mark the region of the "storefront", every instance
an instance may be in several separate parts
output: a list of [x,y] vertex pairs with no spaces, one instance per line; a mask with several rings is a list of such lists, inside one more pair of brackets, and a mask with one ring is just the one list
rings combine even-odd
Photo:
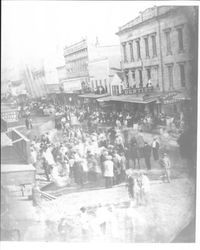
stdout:
[[98,100],[104,97],[106,97],[109,95],[107,94],[99,94],[89,93],[87,94],[79,95],[80,102],[86,107],[89,107],[91,109],[96,109],[102,107],[103,104],[100,102]]
[[190,100],[189,96],[183,93],[179,93],[175,92],[176,93],[170,93],[165,95],[160,98],[161,108],[161,112],[165,113],[167,115],[172,115],[178,112],[178,113],[185,112],[190,104]]
[[151,113],[156,115],[157,111],[157,107],[156,100],[157,102],[157,97],[148,96],[148,97],[143,95],[139,96],[133,95],[121,95],[119,96],[111,96],[103,98],[98,99],[98,103],[99,102],[111,103],[112,107],[112,109],[119,112],[123,112],[124,111],[133,113],[137,111],[139,111],[143,113],[146,112]]

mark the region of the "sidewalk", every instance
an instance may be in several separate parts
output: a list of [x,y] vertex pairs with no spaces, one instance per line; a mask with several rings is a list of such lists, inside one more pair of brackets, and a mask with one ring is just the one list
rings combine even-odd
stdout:
[[[56,223],[63,217],[68,218],[73,221],[77,221],[80,210],[80,207],[85,206],[91,211],[95,210],[99,203],[106,207],[112,205],[117,216],[117,228],[119,231],[118,240],[121,242],[125,242],[126,231],[130,229],[125,224],[126,213],[136,215],[136,242],[169,242],[174,239],[177,234],[191,221],[194,215],[194,186],[192,180],[190,180],[185,178],[173,180],[171,184],[155,182],[151,184],[151,190],[150,201],[147,206],[133,207],[130,211],[129,204],[129,199],[127,189],[123,186],[119,186],[114,188],[108,189],[88,191],[64,195],[51,202],[44,202],[43,209],[44,219],[50,219]],[[44,240],[44,235],[45,231],[44,224],[36,222],[32,217],[32,209],[30,203],[25,201],[20,201],[16,210],[16,214],[23,231],[23,240]],[[74,223],[73,226],[76,233],[73,241],[80,242],[81,236]],[[112,241],[108,236],[107,240]],[[29,224],[26,222],[28,221],[32,222]]]

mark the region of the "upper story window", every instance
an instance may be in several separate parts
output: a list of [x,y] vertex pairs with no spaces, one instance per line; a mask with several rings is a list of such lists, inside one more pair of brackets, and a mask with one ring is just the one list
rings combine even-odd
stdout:
[[92,79],[91,84],[91,88],[94,89],[94,81]]
[[130,54],[130,60],[133,61],[134,61],[133,48],[133,42],[131,42],[133,41],[129,42]]
[[140,69],[138,70],[139,74],[139,86],[142,87],[143,85],[143,81],[142,70]]
[[173,65],[167,65],[168,74],[169,86],[169,90],[172,90],[174,85],[173,78]]
[[149,81],[151,78],[151,69],[149,68],[147,68],[147,77]]
[[153,35],[151,36],[152,40],[152,47],[153,57],[156,57],[157,56],[157,52],[156,39],[156,35]]
[[127,58],[126,47],[126,43],[123,43],[122,46],[123,50],[123,54],[124,62],[127,62]]
[[127,85],[128,88],[129,86],[129,80],[128,71],[125,71],[125,81]]
[[180,72],[180,76],[181,86],[184,87],[185,87],[186,83],[185,74],[185,66],[182,62],[182,64],[179,64]]
[[137,52],[137,58],[140,59],[141,59],[141,55],[140,46],[140,40],[138,40],[140,39],[136,40]]
[[146,37],[144,38],[145,44],[145,50],[146,56],[148,59],[149,55],[149,48],[148,37]]
[[171,55],[172,54],[171,45],[171,30],[166,30],[165,33],[166,41],[167,55]]
[[183,28],[181,27],[179,28],[177,28],[178,35],[178,39],[179,49],[180,52],[183,51],[184,48],[183,43]]
[[132,79],[135,80],[135,70],[132,70]]

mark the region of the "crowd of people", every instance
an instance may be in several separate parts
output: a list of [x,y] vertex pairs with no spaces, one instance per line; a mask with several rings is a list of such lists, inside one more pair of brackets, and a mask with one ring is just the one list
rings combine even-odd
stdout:
[[52,181],[61,186],[69,185],[73,183],[83,186],[87,183],[94,183],[98,185],[105,179],[105,187],[108,188],[126,181],[126,169],[141,169],[141,165],[145,165],[147,170],[151,170],[152,166],[152,162],[151,158],[153,157],[154,161],[159,161],[160,142],[156,135],[151,143],[146,142],[140,132],[130,137],[118,126],[107,128],[99,128],[98,124],[91,126],[90,119],[95,113],[88,116],[88,111],[69,106],[63,108],[57,110],[55,117],[55,127],[61,134],[59,141],[54,142],[50,131],[34,139],[31,145],[31,154],[32,162],[35,167],[39,165],[44,169],[47,181]]
[[[163,111],[157,115],[153,115],[152,113],[145,111],[134,110],[130,111],[120,111],[106,110],[99,107],[90,107],[85,104],[81,105],[71,106],[71,111],[73,110],[80,121],[87,121],[87,126],[94,126],[100,124],[107,126],[116,126],[120,128],[125,127],[139,129],[145,131],[151,131],[159,125],[168,127],[168,129],[183,130],[184,128],[184,116],[182,112],[180,113],[178,112],[172,116],[167,116]],[[19,117],[29,117],[30,113],[35,114],[40,116],[55,115],[55,116],[59,122],[60,116],[65,116],[69,121],[69,106],[54,104],[51,102],[38,101],[36,102],[30,102],[23,105],[19,107]],[[60,125],[58,123],[58,128]]]
[[[55,129],[57,136],[57,140],[55,140],[55,134],[49,131],[33,139],[31,143],[31,160],[36,169],[43,167],[47,182],[53,182],[56,186],[61,187],[76,185],[81,188],[86,187],[91,184],[95,186],[103,186],[110,189],[114,185],[125,183],[131,203],[137,207],[143,205],[148,205],[150,194],[150,181],[148,174],[155,162],[159,165],[163,173],[161,177],[163,181],[171,182],[171,163],[167,153],[161,154],[161,144],[158,136],[154,136],[152,142],[146,142],[141,132],[138,132],[130,135],[127,129],[124,130],[124,114],[115,112],[108,115],[112,126],[108,127],[99,125],[104,122],[101,112],[95,111],[91,112],[88,108],[81,108],[65,105],[67,106],[58,106],[55,111]],[[96,228],[99,230],[100,235],[106,235],[113,222],[108,219],[112,208],[107,209],[100,206],[97,210],[95,217],[97,222]],[[91,230],[91,221],[88,216],[88,208],[82,207],[80,210],[80,227],[83,240],[89,239],[94,230]],[[72,228],[65,218],[62,218],[56,226],[56,234],[59,239],[65,241],[70,240]],[[48,240],[55,238],[52,234],[55,230],[51,220],[46,220],[46,230]],[[33,193],[34,206],[37,206],[38,199],[41,199],[40,189],[36,186]],[[127,112],[127,121],[131,115]],[[112,230],[116,227],[112,225]]]

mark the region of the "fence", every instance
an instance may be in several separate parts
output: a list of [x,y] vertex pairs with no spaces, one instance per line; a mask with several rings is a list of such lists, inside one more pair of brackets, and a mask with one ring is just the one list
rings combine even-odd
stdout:
[[13,109],[9,110],[10,109],[1,111],[1,116],[5,121],[10,122],[18,121],[18,117],[19,113],[18,109]]

